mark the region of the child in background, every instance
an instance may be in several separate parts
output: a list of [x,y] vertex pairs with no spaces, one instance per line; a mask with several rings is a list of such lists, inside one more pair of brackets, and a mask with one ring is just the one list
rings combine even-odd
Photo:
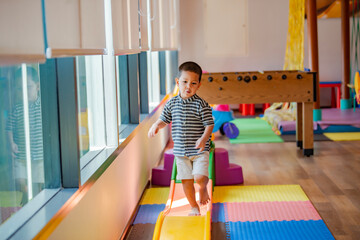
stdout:
[[[22,204],[24,205],[28,200],[28,191],[27,187],[28,175],[27,155],[26,146],[25,123],[25,118],[28,118],[29,124],[29,138],[31,166],[33,195],[35,195],[41,191],[44,187],[44,170],[43,147],[42,124],[40,89],[40,83],[38,73],[33,67],[26,67],[28,106],[28,116],[24,116],[24,106],[23,102],[16,104],[13,108],[8,120],[6,129],[12,153],[14,174],[17,190],[23,192],[23,197]],[[15,71],[15,81],[22,82],[22,69],[20,68]]]
[[200,215],[200,209],[195,197],[194,179],[199,186],[200,204],[205,204],[209,202],[209,196],[206,188],[209,174],[208,169],[209,161],[210,137],[214,126],[214,122],[212,116],[212,111],[208,103],[195,94],[200,86],[202,71],[201,67],[194,62],[185,62],[179,66],[179,72],[175,82],[179,88],[179,94],[171,99],[167,102],[159,119],[153,124],[148,133],[149,138],[155,136],[159,130],[172,122],[172,136],[174,143],[174,147],[173,152],[176,157],[176,161],[178,173],[177,178],[181,180],[184,192],[191,206],[190,216],[196,216]]

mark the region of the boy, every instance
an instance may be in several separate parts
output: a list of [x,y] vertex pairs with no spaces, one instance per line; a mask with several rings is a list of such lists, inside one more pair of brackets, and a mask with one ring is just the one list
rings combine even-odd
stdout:
[[[14,174],[17,189],[23,192],[22,205],[28,202],[28,191],[27,187],[28,175],[27,155],[25,129],[25,118],[27,118],[29,122],[29,140],[31,164],[32,182],[33,195],[38,194],[44,187],[44,170],[43,147],[42,122],[40,88],[40,83],[37,70],[32,67],[26,67],[27,82],[28,110],[28,115],[24,117],[25,113],[23,101],[13,107],[7,123],[6,129],[10,146],[12,151]],[[15,80],[22,84],[22,69],[20,68],[15,71]]]
[[183,189],[191,207],[190,216],[196,216],[200,215],[200,210],[195,198],[194,179],[199,186],[200,204],[206,204],[210,199],[206,188],[208,181],[209,140],[214,126],[211,109],[207,102],[195,94],[201,84],[202,69],[199,65],[193,62],[185,62],[179,66],[179,72],[175,82],[179,88],[179,94],[171,99],[167,102],[159,119],[153,124],[148,133],[148,137],[152,137],[156,135],[159,130],[172,122],[172,136],[174,143],[174,147],[173,151],[176,159],[178,174],[177,178],[182,181]]

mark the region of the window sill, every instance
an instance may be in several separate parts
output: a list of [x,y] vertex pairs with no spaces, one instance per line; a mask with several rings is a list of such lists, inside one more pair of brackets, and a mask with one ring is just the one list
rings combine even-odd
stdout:
[[116,149],[118,147],[105,147],[104,149],[89,152],[85,155],[83,156],[84,160],[82,161],[85,165],[81,167],[81,173],[80,171],[81,181],[81,185],[84,185],[98,169],[110,156]]

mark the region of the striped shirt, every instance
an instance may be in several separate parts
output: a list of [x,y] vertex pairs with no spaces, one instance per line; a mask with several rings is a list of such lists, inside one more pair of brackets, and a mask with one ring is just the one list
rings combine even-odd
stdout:
[[[214,121],[212,115],[212,111],[208,103],[195,94],[193,96],[187,99],[182,99],[179,94],[168,101],[165,106],[160,117],[162,121],[168,124],[172,121],[172,136],[174,143],[174,147],[173,151],[175,156],[187,156],[187,157],[199,155],[198,151],[195,147],[196,142],[203,134],[206,126],[214,125]],[[207,142],[204,151],[209,151],[210,145],[210,137]]]
[[[29,114],[30,146],[31,159],[36,161],[43,160],[43,144],[42,125],[41,104],[40,97],[34,102],[29,104]],[[6,131],[9,131],[13,133],[13,139],[14,143],[18,145],[18,153],[16,153],[16,159],[21,160],[26,160],[25,132],[24,113],[24,109],[23,104],[17,104],[9,117],[6,128]]]

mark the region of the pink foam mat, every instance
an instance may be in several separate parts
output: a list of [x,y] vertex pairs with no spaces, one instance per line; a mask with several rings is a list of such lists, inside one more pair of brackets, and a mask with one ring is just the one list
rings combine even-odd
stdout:
[[[296,121],[280,121],[278,124],[278,129],[282,129],[283,133],[284,132],[296,131]],[[313,130],[316,131],[317,129],[317,122],[314,121],[313,124]]]
[[[347,125],[355,127],[360,128],[360,108],[356,108],[354,113],[354,109],[344,109],[332,108],[330,109],[322,109],[322,119],[323,120],[314,122],[313,127],[314,125],[314,130],[317,130],[318,126],[323,130],[332,125]],[[283,132],[288,132],[297,130],[296,129],[296,122],[294,121],[280,121],[278,124],[278,129],[282,129]]]
[[289,221],[293,220],[297,221],[302,220],[321,220],[321,218],[314,207],[310,201],[284,201],[280,202],[254,202],[228,203],[224,204],[225,211],[227,211],[226,217],[225,221],[233,222],[260,221]]
[[355,113],[353,109],[342,109],[333,108],[329,109],[323,109],[322,112],[322,120],[317,122],[321,128],[321,129],[325,129],[331,125],[351,125],[351,126],[359,128],[360,126],[360,109],[356,107],[355,111]]

